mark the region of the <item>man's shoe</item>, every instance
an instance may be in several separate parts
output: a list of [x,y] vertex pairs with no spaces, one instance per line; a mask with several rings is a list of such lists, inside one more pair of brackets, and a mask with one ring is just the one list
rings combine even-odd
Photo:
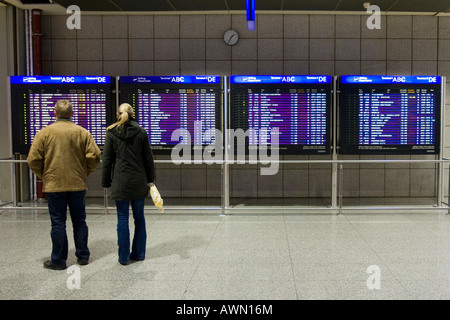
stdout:
[[136,262],[139,261],[143,261],[145,258],[140,259],[130,256],[130,261]]
[[50,260],[48,260],[43,263],[44,268],[45,268],[53,270],[63,270],[67,268],[66,265],[59,265],[54,263]]
[[89,262],[89,260],[87,259],[77,259],[77,263],[80,265],[87,265]]

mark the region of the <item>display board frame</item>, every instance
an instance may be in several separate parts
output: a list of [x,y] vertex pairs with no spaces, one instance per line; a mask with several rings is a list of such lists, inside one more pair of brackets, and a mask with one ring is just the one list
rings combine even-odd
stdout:
[[[92,95],[105,94],[104,109],[102,112],[102,116],[100,124],[95,132],[88,127],[91,123],[91,118],[87,119],[89,125],[81,123],[93,136],[95,141],[100,148],[103,147],[107,124],[112,121],[114,112],[113,112],[115,100],[115,84],[114,77],[104,76],[9,76],[9,89],[11,110],[12,150],[13,154],[27,154],[30,148],[35,134],[41,129],[47,125],[53,123],[56,119],[53,115],[53,105],[48,105],[46,110],[42,110],[42,104],[39,105],[41,115],[38,117],[43,117],[42,113],[47,119],[43,122],[47,123],[38,128],[32,128],[33,116],[31,102],[32,97],[28,97],[25,105],[26,109],[19,110],[19,104],[24,102],[17,95],[24,94],[30,94],[37,95],[39,100],[43,99],[54,102],[60,99],[66,99],[73,95],[87,94]],[[76,124],[80,116],[78,108],[78,102],[72,101],[74,112],[73,120]],[[87,100],[92,106],[96,105],[97,100]],[[46,99],[39,95],[46,95],[48,94],[52,95]],[[76,92],[82,90],[85,92]],[[48,111],[48,115],[44,114]]]
[[[128,95],[137,94],[137,90],[145,89],[147,91],[152,90],[158,94],[163,92],[177,94],[183,94],[174,92],[177,90],[196,90],[190,93],[201,94],[203,90],[208,90],[215,94],[214,108],[215,120],[214,129],[223,131],[223,82],[221,76],[211,75],[177,75],[175,76],[124,76],[118,77],[118,106],[122,103],[128,103],[134,108],[136,121],[147,130],[151,147],[154,154],[166,155],[176,153],[182,153],[186,151],[185,147],[180,145],[180,141],[174,141],[170,144],[156,144],[152,143],[152,131],[140,117],[139,103]],[[197,129],[195,133],[189,130],[192,144],[190,149],[191,153],[202,153],[207,147],[213,152],[220,149],[223,153],[223,138],[215,140],[213,144],[204,143],[200,144],[195,140],[199,130]],[[189,127],[194,126],[190,122]],[[204,134],[202,129],[202,135]]]
[[[325,94],[325,115],[323,121],[325,133],[323,139],[324,143],[299,144],[279,144],[277,152],[281,155],[330,155],[332,151],[332,120],[333,108],[334,78],[328,75],[233,75],[229,77],[229,96],[228,98],[230,107],[229,118],[229,129],[234,130],[242,129],[245,133],[249,129],[248,124],[248,117],[246,124],[242,125],[238,123],[236,112],[244,112],[243,107],[235,105],[236,94],[245,94],[246,90],[252,90],[266,91],[270,94],[275,94],[279,93],[288,94],[290,90],[306,90],[305,94],[309,94],[317,90],[323,90],[320,92]],[[261,145],[255,145],[250,142],[251,131],[245,141],[245,154],[250,154],[253,149],[259,149]],[[234,155],[240,154],[236,139],[234,142]],[[261,146],[269,150],[274,147],[269,144]],[[243,110],[235,110],[240,107]],[[300,94],[299,91],[294,94]]]
[[[443,87],[443,77],[437,76],[403,76],[381,75],[347,75],[339,77],[338,85],[338,113],[339,117],[338,154],[350,155],[438,155],[441,151],[443,109],[442,100],[442,95],[445,91]],[[371,109],[375,94],[376,101],[385,101],[384,103],[376,102],[375,105],[379,104],[382,108],[390,105],[395,98],[389,98],[395,95],[403,96],[401,102],[407,105],[401,115],[392,113],[382,119],[386,122],[395,117],[401,117],[401,127],[394,127],[395,130],[401,130],[403,143],[380,143],[375,140],[373,132],[379,132],[383,123],[371,115],[364,128],[361,128],[361,122],[369,116],[361,120],[362,107],[360,103],[350,106],[347,100],[351,99],[350,95],[356,96],[357,92],[367,97]],[[426,121],[432,122],[433,136],[424,141],[433,139],[433,143],[408,143],[416,137],[411,134],[414,115],[411,115],[413,106],[409,108],[409,99],[413,99],[418,94],[434,95],[434,119]],[[360,143],[364,140],[361,131],[369,132],[372,143]],[[382,131],[380,136],[395,136],[391,128],[391,133]],[[394,111],[399,113],[398,108]],[[365,129],[370,127],[370,131]],[[431,135],[427,132],[427,137]]]

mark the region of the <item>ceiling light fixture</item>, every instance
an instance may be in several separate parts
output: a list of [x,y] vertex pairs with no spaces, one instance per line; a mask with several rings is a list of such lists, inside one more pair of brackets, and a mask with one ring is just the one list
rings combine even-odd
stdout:
[[250,31],[254,31],[255,29],[255,0],[246,0],[247,18],[247,22],[248,30]]

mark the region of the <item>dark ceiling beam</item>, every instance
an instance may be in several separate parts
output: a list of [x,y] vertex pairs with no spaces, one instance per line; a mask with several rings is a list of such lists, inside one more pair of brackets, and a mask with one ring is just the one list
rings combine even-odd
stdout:
[[449,7],[444,10],[438,13],[445,13],[450,11],[450,7]]
[[398,4],[400,0],[396,0],[386,11],[389,11]]
[[172,9],[173,11],[177,11],[177,10],[173,4],[172,4],[170,0],[166,0],[166,1]]
[[342,1],[343,0],[339,0],[336,4],[334,10],[334,11],[338,11],[337,10],[339,7]]
[[108,0],[108,2],[109,2],[115,7],[121,11],[126,11],[118,5],[112,0]]

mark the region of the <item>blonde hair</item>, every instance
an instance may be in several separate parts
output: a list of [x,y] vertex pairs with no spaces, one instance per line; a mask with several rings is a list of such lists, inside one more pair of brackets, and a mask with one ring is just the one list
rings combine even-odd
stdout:
[[73,111],[72,103],[68,100],[62,99],[56,102],[54,108],[56,116],[56,117],[61,118],[66,118],[70,119],[72,117]]
[[131,105],[127,103],[124,103],[119,106],[118,111],[119,114],[117,122],[107,127],[107,130],[110,130],[116,127],[116,126],[120,126],[129,121],[129,119],[133,117],[133,109]]

